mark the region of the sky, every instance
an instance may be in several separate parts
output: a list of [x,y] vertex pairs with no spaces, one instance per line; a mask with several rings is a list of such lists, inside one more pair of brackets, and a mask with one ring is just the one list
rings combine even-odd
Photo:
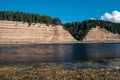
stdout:
[[119,22],[120,24],[120,0],[1,0],[0,3],[0,11],[4,10],[13,11],[21,11],[23,12],[36,13],[34,14],[39,13],[41,15],[46,15],[50,16],[54,18],[56,17],[60,18],[63,23],[79,21],[83,21],[89,19],[96,19],[107,20],[113,22]]

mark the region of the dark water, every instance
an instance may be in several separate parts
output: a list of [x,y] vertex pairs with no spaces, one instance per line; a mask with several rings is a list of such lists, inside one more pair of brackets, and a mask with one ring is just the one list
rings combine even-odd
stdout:
[[0,64],[10,64],[14,63],[15,64],[20,63],[24,64],[33,63],[52,62],[62,63],[69,62],[78,63],[76,62],[93,61],[98,62],[109,63],[110,61],[114,61],[119,63],[120,61],[120,43],[79,43],[75,44],[34,44],[28,45],[16,44],[12,44],[8,45],[8,44],[5,45],[1,44],[0,47]]

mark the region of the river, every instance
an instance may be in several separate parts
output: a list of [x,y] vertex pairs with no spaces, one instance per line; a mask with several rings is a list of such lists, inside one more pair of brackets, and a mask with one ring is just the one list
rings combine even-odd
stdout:
[[46,62],[48,63],[52,62],[61,63],[70,63],[74,64],[79,63],[83,63],[89,61],[96,63],[96,62],[108,65],[112,65],[113,67],[113,64],[119,66],[120,64],[120,43],[74,43],[70,44],[1,44],[0,47],[0,65],[7,64],[34,64]]

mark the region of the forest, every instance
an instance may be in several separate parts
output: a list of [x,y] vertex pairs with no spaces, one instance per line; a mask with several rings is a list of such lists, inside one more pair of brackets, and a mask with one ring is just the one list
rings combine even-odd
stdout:
[[0,11],[0,20],[4,20],[13,21],[17,21],[28,22],[29,24],[34,23],[43,23],[48,24],[46,25],[53,24],[57,25],[61,24],[61,20],[58,18],[53,18],[49,16],[37,14],[23,12],[19,12],[7,11]]
[[113,23],[108,21],[96,20],[86,20],[82,22],[77,22],[67,23],[63,24],[64,28],[65,29],[71,33],[73,37],[79,41],[83,40],[83,39],[91,28],[93,28],[97,26],[101,26],[100,27],[105,29],[111,32],[116,34],[120,34],[120,23]]
[[116,34],[120,34],[120,23],[113,23],[108,21],[96,20],[87,20],[80,22],[75,22],[62,24],[61,20],[58,18],[53,18],[49,16],[37,14],[29,13],[21,12],[5,11],[0,11],[0,20],[16,21],[28,22],[30,26],[32,23],[43,23],[49,25],[51,24],[56,25],[63,25],[63,28],[72,34],[73,37],[79,41],[82,41],[83,39],[87,34],[90,29],[97,26],[101,26],[100,27],[105,29],[111,32]]

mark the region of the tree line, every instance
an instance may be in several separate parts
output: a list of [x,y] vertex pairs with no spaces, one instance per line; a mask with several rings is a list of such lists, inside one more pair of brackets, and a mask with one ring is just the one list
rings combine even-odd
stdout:
[[120,34],[120,23],[113,23],[108,21],[96,20],[86,20],[82,22],[77,22],[67,23],[63,24],[64,28],[72,34],[74,38],[80,41],[80,40],[84,40],[83,39],[87,34],[90,29],[96,27],[96,26],[100,26],[100,27],[105,29],[111,32],[116,34]]
[[20,12],[6,11],[0,11],[0,20],[4,20],[13,21],[19,21],[28,22],[29,24],[34,23],[43,23],[48,24],[46,25],[53,24],[57,25],[61,24],[61,20],[58,18],[53,18],[49,16],[36,14],[30,13]]
[[105,29],[111,32],[116,34],[120,34],[120,23],[113,23],[108,21],[96,20],[86,20],[82,22],[75,22],[62,24],[60,19],[58,18],[53,18],[49,16],[36,14],[30,13],[21,12],[5,11],[0,11],[0,20],[16,21],[28,22],[30,26],[32,23],[44,23],[48,25],[52,24],[57,25],[63,25],[64,29],[65,29],[72,34],[72,36],[76,39],[80,41],[80,40],[84,40],[83,39],[87,34],[91,28],[98,26],[100,26],[100,27]]

